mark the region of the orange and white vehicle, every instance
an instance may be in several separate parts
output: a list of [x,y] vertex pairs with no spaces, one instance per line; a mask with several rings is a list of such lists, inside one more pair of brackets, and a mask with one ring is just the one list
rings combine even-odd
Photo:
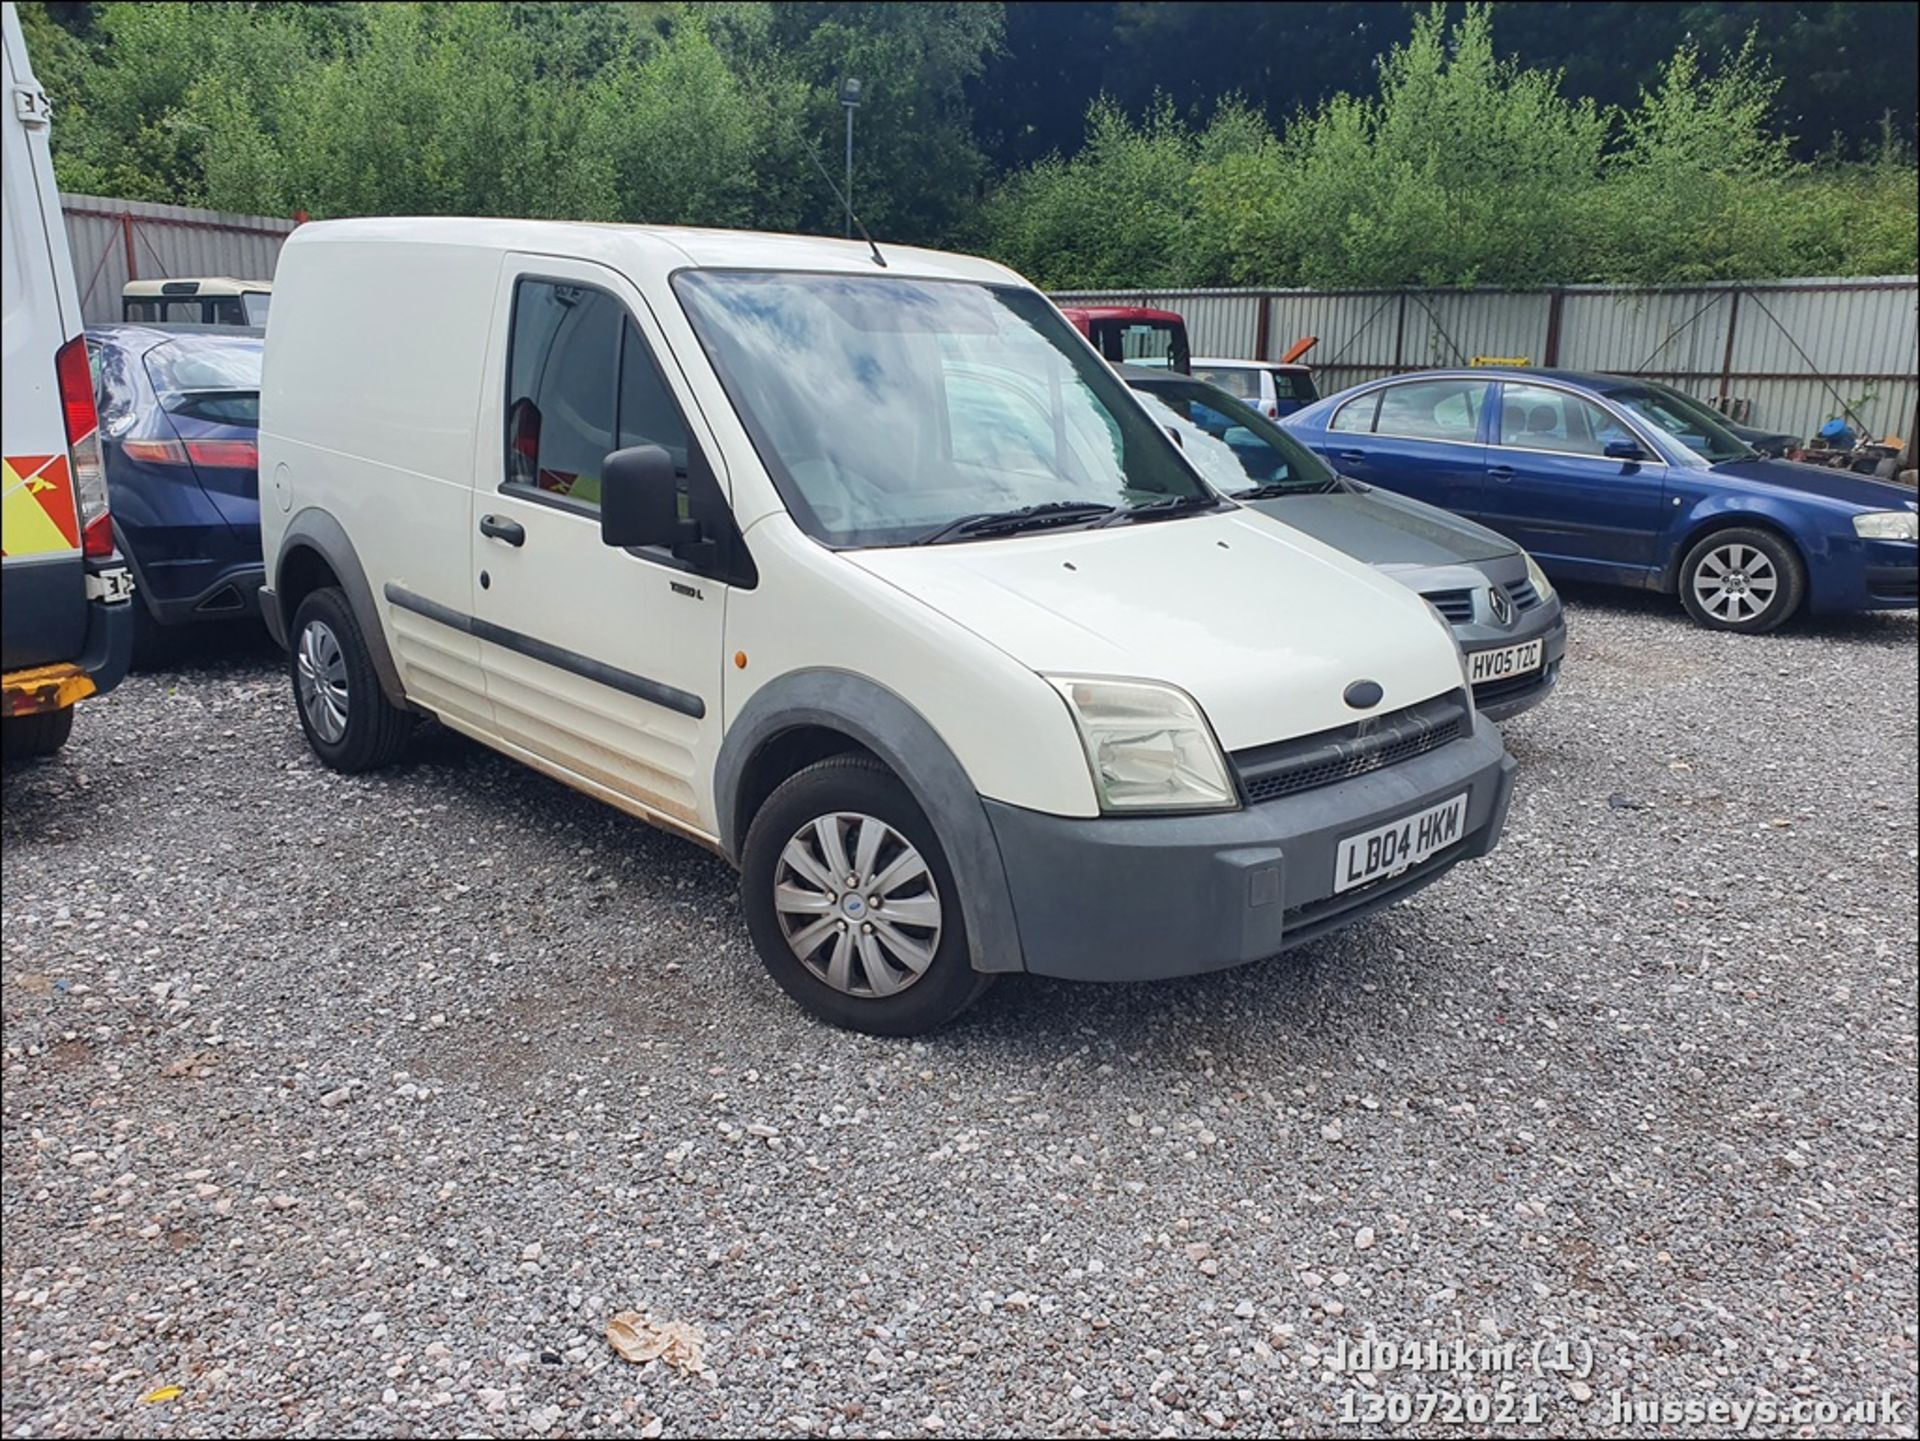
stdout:
[[131,642],[131,572],[115,549],[78,293],[49,152],[50,107],[30,68],[15,5],[6,3],[3,20],[5,78],[3,248],[0,264],[4,392],[0,453],[4,458],[4,489],[0,496],[0,667],[4,674],[4,752],[8,758],[52,753],[68,739],[75,701],[110,689],[126,672]]

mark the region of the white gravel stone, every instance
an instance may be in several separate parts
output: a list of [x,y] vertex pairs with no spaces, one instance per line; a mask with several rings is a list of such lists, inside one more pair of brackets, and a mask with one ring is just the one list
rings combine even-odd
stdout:
[[[1818,619],[1761,639],[1698,632],[1663,598],[1592,592],[1571,599],[1571,652],[1559,693],[1505,728],[1519,782],[1501,849],[1360,925],[1261,964],[1165,985],[1099,987],[1009,977],[952,1031],[909,1044],[853,1036],[808,1022],[763,974],[746,938],[732,873],[717,859],[433,726],[391,771],[338,777],[309,758],[269,650],[210,651],[85,703],[66,752],[3,777],[0,1435],[916,1435],[936,1415],[951,1435],[1336,1435],[1351,1376],[1326,1377],[1336,1338],[1588,1343],[1591,1377],[1539,1383],[1555,1435],[1592,1429],[1610,1393],[1915,1399],[1915,1346],[1916,684],[1913,616]],[[603,1336],[620,1310],[698,1327],[708,1377],[622,1361]],[[170,1379],[188,1387],[176,1403],[136,1402]]]

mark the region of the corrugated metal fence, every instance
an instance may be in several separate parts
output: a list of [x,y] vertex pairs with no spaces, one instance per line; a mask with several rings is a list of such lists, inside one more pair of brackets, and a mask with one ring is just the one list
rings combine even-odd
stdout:
[[296,227],[297,221],[76,194],[63,194],[62,203],[77,281],[81,290],[83,319],[89,323],[119,319],[121,288],[128,279],[223,276],[241,279],[271,279],[284,237]]
[[1911,278],[1811,279],[1653,289],[1579,285],[1551,291],[1427,290],[1348,292],[1220,290],[1055,293],[1061,303],[1145,304],[1177,310],[1186,318],[1195,355],[1274,359],[1301,335],[1321,337],[1311,355],[1325,393],[1381,375],[1492,358],[1647,376],[1668,381],[1756,425],[1810,437],[1827,418],[1844,410],[1874,435],[1911,435],[1920,394],[1920,330],[1915,322],[1920,283]]
[[[1303,334],[1321,337],[1311,357],[1326,392],[1381,375],[1494,357],[1663,378],[1752,423],[1808,437],[1830,416],[1844,411],[1875,436],[1917,429],[1920,281],[1911,278],[1811,279],[1652,289],[1582,286],[1535,292],[1479,290],[1325,291],[1198,290],[1058,293],[1061,302],[1150,304],[1178,310],[1186,317],[1196,355],[1272,359]],[[61,198],[86,321],[117,319],[126,280],[215,275],[269,279],[293,220],[73,194]]]

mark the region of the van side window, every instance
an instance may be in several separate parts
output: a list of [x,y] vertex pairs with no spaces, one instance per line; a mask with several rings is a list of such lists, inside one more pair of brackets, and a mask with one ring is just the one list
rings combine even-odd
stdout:
[[607,454],[615,449],[615,423],[623,308],[612,296],[585,286],[528,279],[517,284],[509,339],[505,476],[508,483],[596,508],[599,504],[602,465]]

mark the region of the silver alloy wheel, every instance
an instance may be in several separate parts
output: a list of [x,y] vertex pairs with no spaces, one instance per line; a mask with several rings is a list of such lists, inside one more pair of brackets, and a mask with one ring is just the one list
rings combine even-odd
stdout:
[[889,824],[865,814],[842,812],[821,816],[801,827],[782,850],[774,877],[774,906],[782,931],[793,953],[814,976],[843,994],[882,999],[906,989],[924,974],[938,950],[942,921],[941,902],[931,869],[915,847]]
[[1773,562],[1762,550],[1750,545],[1736,542],[1717,547],[1704,556],[1696,568],[1692,583],[1695,597],[1707,613],[1720,620],[1734,624],[1752,621],[1769,609],[1777,597],[1780,578]]
[[300,703],[309,723],[320,738],[330,744],[339,742],[345,736],[348,714],[349,690],[344,655],[336,635],[324,621],[310,620],[301,632],[296,653],[297,685]]

